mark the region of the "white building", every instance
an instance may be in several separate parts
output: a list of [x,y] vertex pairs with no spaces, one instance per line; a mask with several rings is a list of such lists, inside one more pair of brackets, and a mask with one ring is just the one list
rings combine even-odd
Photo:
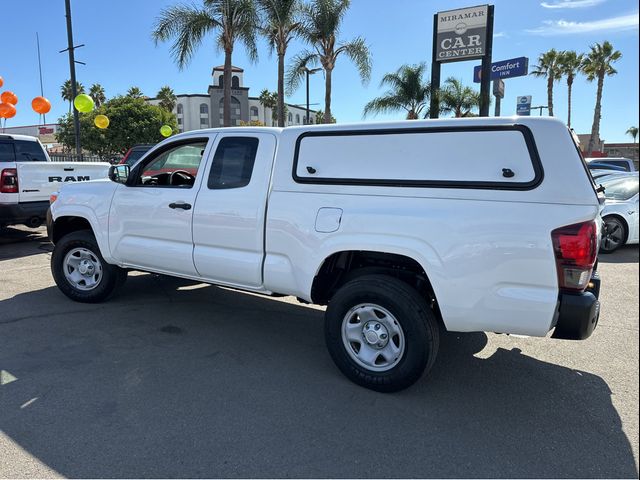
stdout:
[[[219,127],[223,125],[223,98],[224,66],[219,66],[212,69],[212,83],[208,88],[208,94],[181,94],[177,95],[176,107],[173,112],[177,117],[180,132],[213,127]],[[259,121],[268,126],[276,126],[277,122],[272,120],[272,110],[262,106],[258,98],[249,96],[249,87],[245,87],[243,81],[244,70],[237,67],[232,68],[231,125],[238,125],[242,122]],[[287,104],[287,120],[284,126],[301,125],[306,124],[306,107]],[[310,110],[310,123],[316,123],[316,111]],[[148,99],[151,104],[158,105],[159,99]]]

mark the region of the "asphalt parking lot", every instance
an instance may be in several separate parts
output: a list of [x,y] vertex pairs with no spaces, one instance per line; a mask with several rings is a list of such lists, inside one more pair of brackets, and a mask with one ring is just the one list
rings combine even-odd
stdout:
[[139,273],[131,274],[123,290],[109,302],[97,306],[73,303],[56,289],[49,270],[50,250],[43,231],[8,228],[0,236],[0,477],[638,477],[638,247],[628,247],[600,259],[602,312],[598,328],[589,340],[577,342],[476,333],[444,335],[435,369],[412,388],[396,394],[377,394],[350,383],[334,366],[323,344],[322,312],[289,298],[271,299],[187,281]]

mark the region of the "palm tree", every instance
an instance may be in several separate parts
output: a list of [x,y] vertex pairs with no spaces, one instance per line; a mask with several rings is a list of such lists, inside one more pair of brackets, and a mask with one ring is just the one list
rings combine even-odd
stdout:
[[[69,79],[62,84],[61,89],[61,96],[63,100],[69,102],[69,113],[71,113],[73,98],[72,85]],[[76,81],[76,94],[78,95],[84,93],[84,86],[80,82]]]
[[159,100],[159,106],[169,112],[172,112],[176,105],[177,98],[172,88],[168,86],[162,86],[155,97]]
[[612,76],[618,72],[611,65],[622,57],[622,52],[613,49],[611,42],[606,41],[601,44],[596,43],[590,47],[591,51],[585,56],[582,66],[582,70],[587,77],[588,82],[597,79],[597,88],[595,109],[590,139],[589,142],[587,152],[592,152],[596,139],[599,139],[599,133],[601,114],[601,105],[603,86],[605,75]]
[[139,87],[135,86],[129,88],[126,95],[127,97],[136,98],[140,98],[144,99],[145,97],[143,93]]
[[176,62],[181,69],[186,66],[205,35],[216,30],[216,45],[224,51],[225,57],[224,65],[223,100],[223,126],[231,126],[231,99],[232,53],[237,40],[244,42],[250,60],[257,60],[255,37],[258,21],[256,8],[253,0],[203,0],[202,7],[182,4],[163,9],[156,21],[152,35],[156,42],[165,41],[175,39],[171,49]]
[[98,83],[94,83],[90,88],[89,92],[89,96],[93,99],[96,107],[100,107],[101,105],[105,103],[106,99],[105,91],[103,87]]
[[271,49],[276,51],[278,56],[278,103],[277,107],[278,111],[283,113],[278,115],[278,127],[285,127],[285,94],[284,81],[285,57],[287,49],[291,40],[300,34],[302,24],[299,20],[300,6],[299,0],[258,0],[260,6],[265,18],[265,22],[262,29],[265,36]]
[[625,133],[633,137],[633,143],[636,143],[636,138],[638,135],[638,127],[633,126],[629,128]]
[[364,117],[371,113],[375,114],[401,110],[406,110],[406,119],[410,120],[418,119],[423,110],[427,107],[430,87],[429,83],[423,80],[423,76],[427,66],[423,63],[416,65],[403,65],[395,73],[388,73],[381,79],[380,87],[387,86],[391,88],[382,96],[378,97],[367,103],[364,109]]
[[272,113],[272,119],[271,126],[273,126],[273,121],[275,118],[274,112],[276,112],[277,102],[277,92],[271,92],[267,89],[263,89],[259,97],[259,102],[263,107],[263,111],[264,115],[265,125],[267,124],[267,116],[266,109],[269,108]]
[[350,0],[312,0],[310,4],[302,7],[304,27],[301,33],[302,38],[311,45],[311,50],[306,50],[296,55],[287,77],[288,91],[295,91],[302,80],[308,67],[320,64],[324,70],[325,78],[325,105],[324,116],[325,123],[329,123],[332,117],[331,112],[332,74],[339,56],[344,53],[354,62],[364,83],[368,82],[371,71],[371,57],[370,52],[363,37],[358,37],[349,42],[341,42],[336,38],[345,14],[350,5]]
[[463,86],[461,81],[453,77],[449,77],[445,82],[444,88],[440,90],[439,94],[440,98],[441,110],[444,113],[453,113],[456,118],[474,116],[472,112],[473,108],[479,108],[481,101],[481,97],[480,93],[467,86]]
[[550,49],[550,50],[541,54],[538,59],[538,65],[533,66],[534,70],[530,73],[537,77],[542,77],[547,79],[548,111],[550,116],[554,116],[553,107],[553,88],[554,82],[558,81],[562,74],[559,68],[559,53],[554,49]]
[[580,72],[584,54],[578,54],[574,51],[564,51],[559,54],[558,63],[558,67],[562,75],[566,76],[566,80],[568,91],[568,108],[567,125],[570,129],[571,127],[572,86],[576,75]]

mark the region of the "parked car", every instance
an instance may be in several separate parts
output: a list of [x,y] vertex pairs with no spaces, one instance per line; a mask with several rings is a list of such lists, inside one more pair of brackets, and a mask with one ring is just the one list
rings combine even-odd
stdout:
[[586,164],[590,170],[604,170],[620,172],[628,172],[623,167],[615,165],[605,163],[597,162],[591,162]]
[[637,171],[636,165],[633,160],[627,158],[621,157],[595,157],[593,158],[587,158],[586,160],[589,165],[594,164],[598,164],[601,168],[605,165],[613,166],[622,168],[625,171],[630,172]]
[[599,182],[605,189],[605,205],[601,214],[604,222],[600,252],[605,253],[611,253],[626,244],[637,244],[639,240],[639,177],[637,172],[620,175],[607,176]]
[[127,164],[132,167],[138,160],[154,146],[153,144],[138,144],[140,145],[135,145],[129,149],[119,163],[122,164]]
[[[350,380],[374,390],[393,391],[408,387],[433,365],[438,350],[440,325],[450,331],[483,331],[544,336],[552,329],[554,338],[585,339],[593,332],[599,317],[599,279],[594,270],[600,235],[600,198],[570,133],[560,120],[534,117],[508,118],[497,117],[366,124],[301,126],[283,129],[246,127],[203,130],[179,134],[158,144],[131,169],[128,164],[111,167],[110,180],[63,187],[50,209],[48,230],[53,243],[52,274],[61,292],[78,302],[103,302],[124,282],[128,269],[160,273],[267,295],[293,295],[303,302],[326,305],[324,338],[335,364]],[[195,159],[193,173],[185,172],[182,159]]]
[[0,226],[20,224],[35,228],[44,222],[49,204],[49,196],[59,188],[60,183],[82,182],[98,178],[106,178],[110,164],[99,162],[52,162],[47,153],[37,138],[29,136],[0,134]]
[[629,172],[615,170],[603,169],[590,169],[590,172],[594,180],[604,179],[605,177],[609,177],[619,175],[625,175]]

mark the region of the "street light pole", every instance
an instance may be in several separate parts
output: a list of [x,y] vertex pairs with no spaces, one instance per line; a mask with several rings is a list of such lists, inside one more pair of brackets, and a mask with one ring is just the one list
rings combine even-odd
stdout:
[[310,122],[310,97],[309,92],[310,88],[309,83],[310,85],[309,79],[310,75],[314,74],[322,69],[320,68],[310,69],[305,66],[306,82],[306,124],[308,125]]
[[[72,28],[71,11],[70,0],[65,0],[66,18],[68,44],[68,48],[70,72],[70,76],[72,95],[72,102],[77,95],[77,90],[75,70],[75,66],[74,49]],[[79,157],[81,153],[80,132],[79,117],[78,111],[73,107],[74,122],[75,144],[76,153]]]
[[542,111],[543,109],[547,109],[548,111],[548,106],[534,106],[536,107],[531,107],[531,111],[532,110],[538,109],[539,111],[539,116],[542,116]]

